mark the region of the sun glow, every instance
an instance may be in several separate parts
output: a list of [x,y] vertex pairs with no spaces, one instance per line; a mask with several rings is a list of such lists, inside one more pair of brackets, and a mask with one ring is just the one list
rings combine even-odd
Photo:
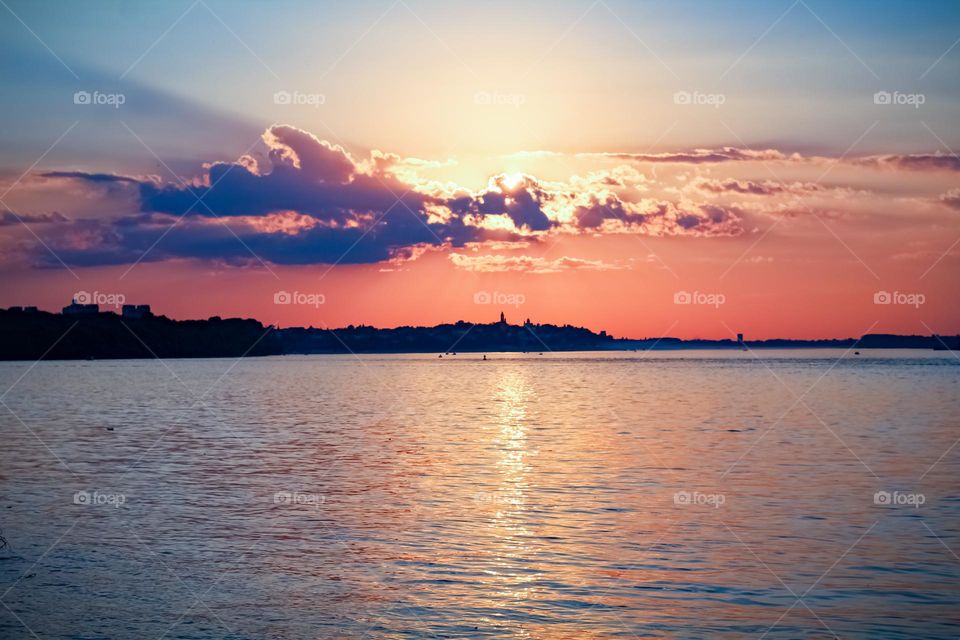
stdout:
[[519,173],[512,173],[510,174],[504,174],[501,179],[501,184],[509,190],[512,191],[517,189],[525,183],[525,178],[523,174]]

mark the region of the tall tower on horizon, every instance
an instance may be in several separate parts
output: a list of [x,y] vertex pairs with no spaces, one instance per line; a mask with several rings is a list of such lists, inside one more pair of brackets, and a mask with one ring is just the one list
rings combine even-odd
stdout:
[[500,324],[506,324],[506,320],[504,312],[501,311],[500,316]]

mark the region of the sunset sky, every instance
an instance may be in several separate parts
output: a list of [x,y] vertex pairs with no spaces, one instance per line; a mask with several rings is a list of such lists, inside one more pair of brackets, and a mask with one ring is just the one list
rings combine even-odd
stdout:
[[[172,1],[137,7],[125,2],[2,1],[0,23],[0,306],[31,305],[58,311],[77,292],[116,294],[173,318],[250,317],[281,326],[395,325],[507,319],[581,325],[627,337],[844,337],[875,333],[960,333],[960,63],[960,3],[824,1],[690,2],[283,2]],[[291,293],[292,304],[275,303],[278,292]]]

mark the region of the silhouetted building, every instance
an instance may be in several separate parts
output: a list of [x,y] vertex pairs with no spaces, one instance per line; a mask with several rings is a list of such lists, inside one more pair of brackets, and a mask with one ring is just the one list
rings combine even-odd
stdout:
[[132,305],[124,304],[122,308],[122,316],[126,318],[135,319],[139,319],[150,316],[152,315],[150,305]]
[[500,318],[499,322],[501,323],[499,324],[505,324],[507,323],[504,312],[501,311]]
[[744,341],[743,338],[743,333],[738,333],[737,336],[737,342],[742,345]]
[[99,313],[99,306],[96,304],[81,304],[77,303],[76,299],[73,299],[70,305],[66,306],[62,310],[63,315],[69,315],[73,316],[80,315],[95,315]]

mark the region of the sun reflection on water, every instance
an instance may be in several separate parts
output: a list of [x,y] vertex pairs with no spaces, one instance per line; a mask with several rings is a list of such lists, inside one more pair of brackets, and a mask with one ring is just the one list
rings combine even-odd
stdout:
[[533,589],[516,587],[528,572],[526,560],[529,553],[528,542],[532,534],[525,525],[526,517],[528,483],[527,478],[530,468],[527,446],[528,406],[532,391],[522,371],[505,370],[500,378],[496,391],[499,430],[494,433],[492,445],[495,449],[498,478],[493,495],[494,507],[491,523],[493,538],[497,541],[492,553],[496,559],[493,585],[496,589],[497,598],[508,602],[528,599]]

